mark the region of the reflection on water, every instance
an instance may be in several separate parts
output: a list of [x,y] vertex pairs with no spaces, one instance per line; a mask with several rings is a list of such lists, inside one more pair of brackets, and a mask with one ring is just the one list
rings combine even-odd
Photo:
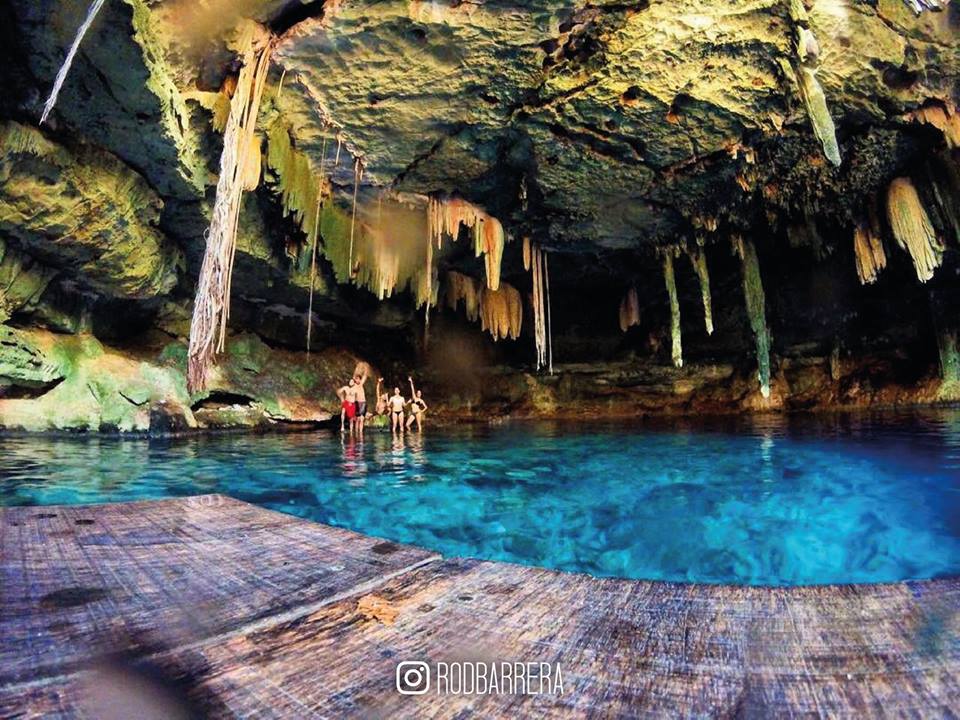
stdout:
[[273,509],[450,554],[503,560],[618,577],[766,584],[885,581],[960,573],[960,410],[914,412],[706,419],[622,425],[545,423],[466,427],[401,436],[368,430],[363,438],[328,434],[226,435],[160,440],[78,437],[51,438],[0,436],[0,505],[104,502],[220,492]]

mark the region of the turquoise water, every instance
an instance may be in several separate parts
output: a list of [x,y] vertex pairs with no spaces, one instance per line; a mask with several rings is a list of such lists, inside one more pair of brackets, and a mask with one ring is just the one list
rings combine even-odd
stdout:
[[219,492],[269,508],[454,555],[515,562],[606,576],[680,581],[789,585],[818,583],[892,581],[960,574],[960,410],[921,413],[785,418],[650,425],[516,424],[429,431],[397,440],[384,432],[368,431],[362,442],[327,433],[284,435],[224,435],[167,440],[78,437],[51,438],[0,436],[0,505],[14,505],[105,502]]

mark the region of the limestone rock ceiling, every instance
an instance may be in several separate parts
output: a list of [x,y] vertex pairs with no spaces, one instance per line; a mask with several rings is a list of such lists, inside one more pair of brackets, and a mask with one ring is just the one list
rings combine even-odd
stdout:
[[[341,2],[326,8],[322,17],[306,19],[285,33],[274,59],[287,73],[279,108],[292,125],[297,145],[318,159],[326,122],[365,166],[364,184],[414,192],[457,191],[518,227],[544,230],[545,240],[558,245],[586,240],[608,247],[632,247],[647,241],[674,241],[696,213],[749,223],[755,188],[741,188],[735,180],[751,159],[761,165],[760,174],[781,175],[798,161],[824,166],[794,81],[792,34],[785,1],[763,0],[736,3],[697,0],[585,6],[554,2],[512,3]],[[844,167],[819,170],[823,183],[851,187],[876,184],[872,176],[874,131],[902,128],[901,114],[928,99],[950,100],[960,66],[960,24],[956,9],[916,17],[900,0],[874,2],[810,2],[810,24],[822,47],[819,78],[839,129]],[[343,188],[352,183],[352,162],[342,161],[334,179]],[[522,179],[531,199],[525,212],[520,201]]]
[[[238,67],[224,39],[239,17],[263,22],[278,36],[260,128],[279,118],[289,127],[293,144],[319,169],[325,136],[329,171],[338,204],[349,209],[356,158],[365,166],[360,198],[373,199],[388,190],[414,194],[457,193],[501,219],[514,240],[531,233],[542,246],[571,251],[644,247],[717,231],[718,239],[738,230],[780,232],[811,220],[850,227],[870,197],[941,139],[930,128],[908,120],[904,114],[930,102],[953,108],[960,74],[960,8],[957,3],[917,15],[903,0],[815,0],[805,4],[820,48],[818,77],[837,128],[843,163],[837,170],[825,161],[796,85],[794,31],[787,0],[643,0],[636,2],[446,2],[330,0],[107,0],[78,56],[44,136],[67,145],[93,145],[79,154],[123,161],[110,172],[140,175],[151,191],[139,223],[162,272],[142,288],[114,270],[90,266],[86,285],[119,298],[152,296],[170,287],[177,244],[187,257],[187,280],[196,273],[209,215],[222,137],[212,124],[221,88]],[[7,93],[0,101],[0,115],[32,125],[88,4],[85,0],[6,0],[0,7],[7,64],[0,71]],[[268,182],[246,200],[239,248],[237,298],[301,306],[309,280],[302,254],[291,261],[284,251],[296,243],[299,229],[280,217],[278,198]],[[5,231],[13,253],[33,249],[53,268],[69,265],[60,244],[44,241],[44,228]],[[328,272],[318,287],[330,310],[348,312]],[[99,199],[94,215],[113,214],[120,205]],[[332,167],[338,139],[342,142],[340,164]]]

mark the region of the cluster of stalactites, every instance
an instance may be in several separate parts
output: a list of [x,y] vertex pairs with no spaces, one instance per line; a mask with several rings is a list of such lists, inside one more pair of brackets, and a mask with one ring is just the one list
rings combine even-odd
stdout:
[[442,247],[443,237],[447,236],[454,240],[458,238],[461,225],[472,230],[475,251],[475,255],[484,257],[487,287],[492,290],[499,288],[501,264],[505,241],[505,233],[499,220],[478,207],[461,198],[441,198],[431,197],[428,202],[428,231],[430,239],[438,249]]
[[788,0],[790,14],[795,30],[795,46],[796,56],[795,71],[801,95],[816,136],[819,141],[828,160],[837,167],[842,163],[834,123],[829,111],[823,90],[817,78],[820,62],[820,46],[810,27],[808,17],[802,0]]
[[464,307],[466,318],[471,322],[478,322],[480,318],[480,302],[483,286],[471,277],[455,271],[449,271],[446,276],[446,287],[445,294],[447,306],[452,310],[456,312],[461,302]]
[[854,245],[856,269],[860,282],[864,285],[874,283],[882,270],[886,267],[887,260],[879,227],[879,223],[875,213],[871,213],[869,219],[862,219],[854,229]]
[[225,134],[216,194],[194,306],[188,353],[188,385],[191,391],[203,388],[215,353],[224,350],[238,219],[243,192],[256,187],[259,181],[260,159],[251,157],[260,153],[260,143],[255,134],[255,127],[273,48],[273,39],[266,29],[253,23],[246,23],[241,26],[235,45],[243,63],[232,100]]
[[664,279],[669,301],[671,316],[671,356],[673,364],[679,368],[683,366],[682,349],[681,322],[680,308],[675,278],[673,259],[678,252],[678,248],[666,248],[662,253]]
[[918,279],[922,282],[928,281],[942,262],[944,248],[920,199],[918,192],[909,178],[901,177],[891,182],[887,192],[887,217],[893,234],[899,246],[907,251],[911,256]]
[[534,321],[534,332],[536,363],[537,371],[545,367],[552,375],[553,369],[552,342],[552,324],[550,304],[549,271],[547,253],[529,238],[525,236],[523,244],[523,261],[525,270],[531,271],[532,281],[532,306]]
[[446,276],[446,286],[445,293],[447,306],[455,311],[463,304],[467,319],[472,322],[479,321],[483,330],[489,332],[495,341],[508,338],[514,340],[519,337],[522,329],[523,310],[522,297],[517,289],[506,283],[501,283],[497,290],[490,290],[484,283],[466,275],[451,270]]
[[960,113],[951,105],[929,104],[907,114],[906,118],[911,121],[930,125],[940,130],[944,137],[948,149],[960,148]]
[[330,194],[330,183],[322,174],[315,171],[307,154],[294,147],[287,126],[279,121],[275,121],[267,130],[268,145],[267,164],[277,178],[276,189],[279,193],[284,214],[293,218],[307,236],[308,245],[312,246],[316,242],[319,226],[319,215],[322,198]]
[[770,359],[771,337],[766,321],[765,306],[765,298],[756,250],[752,242],[739,236],[732,237],[734,251],[741,260],[745,303],[750,326],[755,338],[756,352],[758,367],[758,376],[762,397],[767,398],[770,394]]
[[708,335],[712,335],[714,330],[712,311],[712,299],[709,274],[705,251],[702,241],[698,241],[695,247],[686,246],[686,251],[699,281],[704,314],[705,329]]
[[641,316],[637,291],[635,287],[630,287],[624,296],[621,302],[619,312],[619,325],[622,332],[626,332],[631,327],[639,325],[641,321]]

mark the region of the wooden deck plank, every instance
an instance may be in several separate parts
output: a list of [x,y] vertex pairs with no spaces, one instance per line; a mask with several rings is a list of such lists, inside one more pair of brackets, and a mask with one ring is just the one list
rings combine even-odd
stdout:
[[65,673],[92,657],[197,642],[230,629],[305,608],[417,564],[432,556],[428,552],[310,523],[220,496],[204,496],[178,500],[108,505],[6,508],[0,514],[0,685]]
[[[100,632],[136,660],[136,666],[185,693],[209,717],[446,717],[881,716],[942,717],[960,709],[960,578],[882,585],[773,588],[691,585],[604,579],[505,564],[458,559],[432,560],[428,553],[261,510],[236,501],[193,499],[117,506],[7,510],[2,515],[0,571],[18,585],[0,588],[0,718],[20,711],[74,718],[89,700],[92,672],[82,671],[85,652],[101,651]],[[559,663],[565,679],[563,696],[402,696],[394,690],[395,665],[400,660],[450,661],[473,660]],[[72,608],[50,607],[49,595],[65,587],[108,587],[111,593]],[[364,611],[359,599],[373,594],[396,613],[391,623]],[[76,519],[93,519],[94,524],[77,526]]]

